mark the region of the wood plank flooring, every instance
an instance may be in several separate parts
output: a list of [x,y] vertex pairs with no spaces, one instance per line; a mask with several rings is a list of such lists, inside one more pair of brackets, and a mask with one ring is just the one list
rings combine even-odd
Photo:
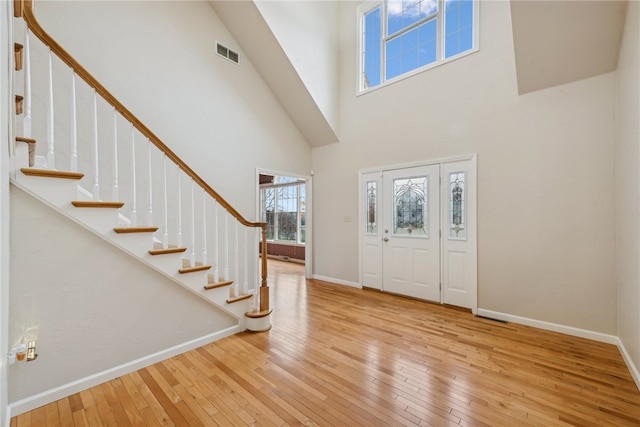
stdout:
[[360,290],[319,281],[304,281],[302,265],[269,261],[273,329],[263,333],[241,333],[156,364],[11,419],[11,426],[327,426],[422,426],[433,425],[496,426],[640,426],[640,394],[615,346],[522,326],[481,319],[463,311],[368,290]]

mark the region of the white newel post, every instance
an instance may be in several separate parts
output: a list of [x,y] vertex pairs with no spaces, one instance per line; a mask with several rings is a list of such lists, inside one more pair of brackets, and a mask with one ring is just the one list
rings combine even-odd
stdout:
[[54,133],[54,107],[53,84],[53,76],[52,53],[51,49],[49,49],[48,60],[48,92],[47,115],[47,168],[51,169],[55,169]]
[[191,183],[191,212],[192,216],[191,221],[191,240],[192,248],[190,256],[190,263],[191,267],[195,267],[196,258],[195,245],[195,211],[194,188],[194,182],[192,178]]
[[167,249],[169,244],[168,227],[168,206],[167,183],[167,172],[166,157],[166,153],[163,157],[163,181],[164,189],[163,187],[164,201],[164,225],[163,244],[163,248]]
[[153,226],[153,188],[152,181],[153,177],[152,168],[152,144],[150,140],[147,140],[148,144],[148,167],[149,189],[149,194],[147,214],[146,223],[147,226]]
[[207,265],[207,225],[206,210],[207,192],[203,187],[203,228],[202,233],[203,239],[202,262],[203,265]]
[[132,169],[132,208],[130,214],[130,223],[132,227],[137,227],[137,202],[136,179],[136,169],[135,130],[133,124],[131,124],[131,137],[132,157],[131,161]]
[[98,124],[97,101],[97,93],[94,88],[93,105],[93,138],[94,160],[94,181],[93,188],[92,192],[94,200],[100,200],[99,172],[99,155],[98,132]]
[[114,120],[113,124],[114,138],[113,142],[114,146],[113,175],[112,200],[117,201],[119,200],[119,194],[118,171],[118,150],[117,127],[117,111],[115,106],[113,111],[114,115]]
[[76,74],[72,69],[71,92],[71,103],[70,122],[71,141],[70,164],[70,169],[73,173],[78,171],[78,157],[77,134],[77,122],[76,79]]
[[182,194],[181,187],[181,168],[177,165],[177,187],[178,195],[177,193],[178,205],[178,212],[177,247],[183,247],[182,219],[182,203],[181,192]]

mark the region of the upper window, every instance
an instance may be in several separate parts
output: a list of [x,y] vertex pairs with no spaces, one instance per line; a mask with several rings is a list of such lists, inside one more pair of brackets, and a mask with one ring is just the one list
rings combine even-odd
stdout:
[[375,87],[387,81],[414,71],[428,68],[473,51],[476,45],[474,40],[477,0],[389,0],[367,3],[360,7],[361,32],[360,51],[360,91]]

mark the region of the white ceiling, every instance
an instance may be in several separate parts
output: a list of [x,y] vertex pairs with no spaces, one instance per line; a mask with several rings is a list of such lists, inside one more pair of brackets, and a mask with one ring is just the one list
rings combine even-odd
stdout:
[[210,0],[210,4],[232,34],[243,50],[289,115],[309,144],[313,147],[334,143],[338,141],[336,134],[321,111],[289,59],[253,1],[218,1]]
[[624,26],[627,2],[610,0],[598,1],[584,0],[511,0],[511,11],[518,86],[519,93],[522,94],[583,79],[616,70],[619,50]]

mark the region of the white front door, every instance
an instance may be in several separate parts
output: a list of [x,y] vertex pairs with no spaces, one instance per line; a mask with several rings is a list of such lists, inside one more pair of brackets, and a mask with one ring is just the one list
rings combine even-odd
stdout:
[[388,171],[383,173],[383,192],[382,203],[383,225],[382,241],[383,253],[383,279],[382,290],[422,299],[440,302],[440,247],[439,182],[440,176],[438,164]]
[[361,175],[361,239],[361,286],[413,297],[468,308],[475,312],[477,307],[476,178],[476,160],[473,156],[467,159],[415,167],[368,172]]

